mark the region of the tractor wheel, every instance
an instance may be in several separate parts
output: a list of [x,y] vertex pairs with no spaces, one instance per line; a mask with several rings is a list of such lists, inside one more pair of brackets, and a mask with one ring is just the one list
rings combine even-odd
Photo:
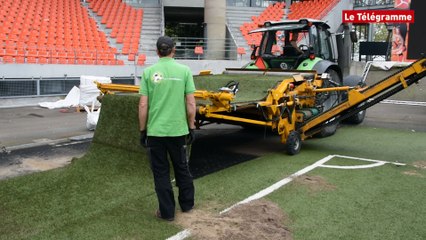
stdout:
[[[317,100],[317,105],[321,105],[324,112],[340,104],[341,100],[341,96],[339,92],[335,91],[336,92],[329,92],[321,94]],[[342,80],[339,75],[335,70],[331,69],[327,69],[325,72],[330,74],[330,80],[332,81],[324,81],[322,87],[323,88],[332,87],[336,85],[333,83],[339,84],[340,87],[342,83]],[[333,124],[328,126],[324,128],[318,133],[314,136],[322,138],[323,137],[327,137],[333,135],[337,130],[339,123],[335,123]]]
[[301,148],[302,143],[301,141],[301,137],[299,133],[295,131],[291,131],[286,141],[286,148],[287,154],[291,155],[295,155],[299,153]]

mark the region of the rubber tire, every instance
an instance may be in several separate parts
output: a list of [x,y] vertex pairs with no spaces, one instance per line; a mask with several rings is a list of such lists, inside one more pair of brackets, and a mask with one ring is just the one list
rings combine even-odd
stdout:
[[295,131],[291,131],[286,141],[286,151],[288,155],[295,155],[299,153],[301,148],[302,143],[300,134],[299,133]]
[[315,137],[322,138],[323,138],[334,135],[336,132],[339,124],[337,123],[335,123],[333,124],[323,128],[320,132],[315,135]]
[[356,125],[362,123],[366,115],[366,110],[363,110],[344,120],[345,123],[353,124]]
[[[315,137],[323,138],[326,137],[333,135],[334,135],[337,130],[339,123],[335,123],[322,129],[319,133],[315,134]],[[335,81],[333,82],[339,82],[337,83],[342,84],[342,80],[339,75],[335,70],[328,68],[325,72],[330,74],[331,78]],[[334,106],[330,106],[327,110],[326,108],[325,111],[326,111]],[[340,98],[338,101],[338,105],[341,101],[341,100]],[[336,78],[337,80],[337,81],[335,80]],[[327,87],[329,86],[324,86]]]
[[[365,85],[366,84],[362,82],[362,76],[354,75],[349,75],[343,79],[343,84],[346,86],[354,87],[355,86],[359,86],[364,87]],[[364,119],[366,115],[366,110],[364,110],[348,118],[343,121],[345,123],[357,125],[363,122]],[[347,98],[347,96],[345,96],[344,99],[345,101]]]

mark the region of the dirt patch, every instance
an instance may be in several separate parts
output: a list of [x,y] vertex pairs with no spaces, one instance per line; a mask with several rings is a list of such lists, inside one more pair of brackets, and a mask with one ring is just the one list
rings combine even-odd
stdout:
[[299,177],[298,177],[294,180],[296,185],[297,184],[307,187],[309,191],[315,193],[321,191],[328,191],[335,190],[336,186],[329,183],[322,177],[320,176],[313,176],[303,175]]
[[0,180],[30,173],[44,171],[56,168],[63,167],[70,163],[73,157],[67,156],[58,156],[52,159],[46,159],[38,157],[23,158],[13,164],[0,168]]
[[200,209],[195,209],[190,213],[181,213],[176,216],[176,223],[187,229],[191,230],[193,240],[194,239],[212,240],[239,239],[251,240],[266,239],[276,240],[275,239],[289,240],[293,239],[291,233],[286,226],[288,222],[288,218],[276,204],[265,200],[258,200],[250,203],[238,206],[228,212],[221,215],[216,215]]
[[[402,172],[402,174],[424,178],[426,177],[426,176],[425,176],[417,170],[410,170]],[[426,169],[426,161],[417,161],[410,164],[421,171]]]
[[410,170],[412,171],[406,171],[402,172],[403,174],[411,176],[415,176],[423,178],[424,176],[420,173],[415,170]]
[[413,166],[417,168],[424,169],[426,169],[426,161],[417,161],[413,163]]

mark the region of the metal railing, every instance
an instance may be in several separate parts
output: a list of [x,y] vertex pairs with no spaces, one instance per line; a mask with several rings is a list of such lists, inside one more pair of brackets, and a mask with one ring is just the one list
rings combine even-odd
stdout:
[[[28,97],[51,96],[58,96],[65,95],[75,86],[80,86],[80,77],[71,77],[63,76],[65,77],[45,78],[42,77],[38,78],[6,78],[0,79],[0,98]],[[112,83],[127,84],[134,84],[134,79],[133,75],[128,77],[112,77],[111,79]]]
[[[137,65],[138,55],[148,54],[148,50],[138,52],[134,53],[134,60],[129,60],[129,55],[120,53],[112,53],[108,51],[96,50],[89,51],[89,50],[84,51],[85,55],[89,53],[90,57],[83,57],[79,56],[80,49],[67,49],[67,52],[53,48],[46,49],[42,48],[36,49],[34,53],[30,53],[29,49],[24,48],[24,52],[20,54],[15,53],[11,55],[7,55],[0,52],[0,64],[59,64],[96,65]],[[189,38],[182,37],[178,38],[175,38],[176,43],[176,59],[199,59],[212,60],[209,56],[213,55],[218,56],[223,56],[219,59],[226,60],[233,60],[237,59],[237,48],[235,40],[231,37],[223,39]],[[223,42],[223,48],[213,50],[209,48],[209,43],[213,44],[216,42]],[[194,51],[196,46],[202,46],[204,53],[200,55],[196,55]],[[61,56],[57,55],[60,51],[65,52],[66,55]],[[151,52],[155,52],[155,46],[152,46]],[[40,54],[43,50],[44,54]]]
[[162,0],[123,0],[123,2],[128,4],[132,6],[139,7],[155,7],[160,6],[160,1]]
[[246,7],[267,7],[271,4],[272,4],[276,2],[282,2],[283,0],[243,0],[227,0],[227,6]]
[[394,0],[354,0],[354,7],[367,7],[384,6],[388,7],[390,6],[394,7]]
[[[199,59],[210,60],[212,55],[216,56],[220,55],[222,60],[237,60],[237,48],[235,43],[233,39],[231,38],[220,39],[204,38],[176,37],[174,40],[176,44],[176,50],[175,59]],[[202,47],[203,51],[203,54],[196,54],[194,48],[198,46]],[[219,44],[223,44],[223,48],[219,49],[209,49],[211,45],[216,45]]]

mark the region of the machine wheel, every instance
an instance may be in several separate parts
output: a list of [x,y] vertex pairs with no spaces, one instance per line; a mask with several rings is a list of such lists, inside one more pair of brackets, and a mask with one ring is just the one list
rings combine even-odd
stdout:
[[[330,93],[321,94],[319,99],[317,99],[317,105],[322,105],[323,107],[323,112],[324,112],[339,104],[341,101],[341,95],[337,92],[328,92]],[[330,74],[331,81],[324,81],[322,86],[323,88],[332,87],[335,85],[334,83],[341,85],[342,84],[342,80],[339,75],[335,70],[329,68],[325,72]],[[318,137],[327,137],[333,135],[337,130],[339,123],[335,123],[322,129],[322,130],[314,136]]]
[[295,131],[291,131],[288,137],[287,136],[286,147],[287,154],[291,155],[295,155],[299,153],[301,148],[302,143],[301,142],[301,138],[299,133]]
[[346,123],[355,124],[359,124],[363,122],[364,119],[366,114],[366,110],[363,110],[359,112],[348,118],[343,121]]
[[335,123],[333,124],[323,128],[319,133],[315,134],[315,137],[322,138],[327,137],[333,135],[334,135],[337,130],[339,123]]
[[[362,76],[354,75],[349,75],[343,79],[343,82],[345,86],[352,86],[350,87],[357,86],[361,86],[361,87],[365,86],[365,83],[361,80],[363,80]],[[350,124],[358,124],[362,123],[364,119],[366,114],[366,110],[363,110],[352,116],[344,120],[343,122]],[[345,101],[347,97],[348,96],[344,96]]]

